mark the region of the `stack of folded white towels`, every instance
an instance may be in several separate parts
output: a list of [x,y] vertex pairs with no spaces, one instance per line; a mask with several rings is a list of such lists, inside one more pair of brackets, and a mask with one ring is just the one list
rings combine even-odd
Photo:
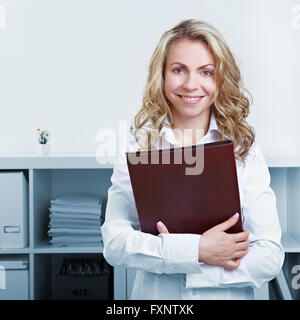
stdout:
[[48,234],[50,238],[50,244],[57,247],[66,246],[80,247],[101,246],[102,244],[102,237],[100,228],[103,222],[101,214],[102,200],[98,197],[88,195],[76,194],[62,194],[51,200],[51,205],[49,209],[50,213],[50,218]]

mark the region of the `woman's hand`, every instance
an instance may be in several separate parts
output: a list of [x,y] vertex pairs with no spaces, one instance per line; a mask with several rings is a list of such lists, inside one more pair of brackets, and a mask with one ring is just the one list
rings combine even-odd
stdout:
[[228,269],[235,269],[239,267],[240,263],[240,259],[245,256],[248,252],[249,243],[248,239],[249,233],[246,229],[242,232],[234,234],[229,234],[225,232],[228,229],[234,225],[238,220],[238,213],[224,222],[219,224],[203,233],[200,239],[199,243],[198,258],[198,262],[203,261],[210,264],[222,266]]
[[[198,252],[198,262],[205,262],[209,264],[222,266],[227,269],[235,269],[239,267],[240,263],[240,259],[248,253],[249,243],[248,239],[249,233],[247,230],[234,234],[227,234],[225,231],[232,227],[238,220],[238,215],[234,215],[223,223],[219,224],[203,233],[200,238]],[[168,228],[161,222],[157,222],[157,228],[160,233],[169,233]]]

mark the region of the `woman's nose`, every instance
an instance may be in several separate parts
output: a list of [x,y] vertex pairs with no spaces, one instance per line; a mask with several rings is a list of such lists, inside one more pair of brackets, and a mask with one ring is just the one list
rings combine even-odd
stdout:
[[186,77],[186,78],[182,86],[185,89],[189,91],[192,91],[197,89],[201,86],[201,82],[199,76],[198,74],[198,76],[191,73]]

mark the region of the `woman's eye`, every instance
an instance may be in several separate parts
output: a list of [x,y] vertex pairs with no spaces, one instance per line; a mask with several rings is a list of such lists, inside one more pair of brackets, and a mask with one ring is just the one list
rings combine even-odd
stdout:
[[[213,74],[213,72],[209,70],[204,70],[202,73],[203,75],[208,76],[212,76]],[[174,71],[173,72],[177,74],[179,74],[185,71],[184,70],[183,68],[176,68],[172,70]]]
[[203,73],[205,76],[212,76],[213,74],[213,72],[209,70],[204,70]]
[[175,73],[182,73],[180,71],[184,70],[181,68],[177,68],[173,70]]

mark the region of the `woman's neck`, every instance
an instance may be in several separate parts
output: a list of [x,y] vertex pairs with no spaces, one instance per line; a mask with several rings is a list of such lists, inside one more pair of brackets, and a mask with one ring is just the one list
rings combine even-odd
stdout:
[[209,126],[211,112],[209,108],[207,113],[206,112],[197,118],[187,118],[177,117],[174,113],[173,118],[173,124],[172,129],[175,137],[178,142],[183,146],[187,146],[196,144],[197,142],[207,134]]

